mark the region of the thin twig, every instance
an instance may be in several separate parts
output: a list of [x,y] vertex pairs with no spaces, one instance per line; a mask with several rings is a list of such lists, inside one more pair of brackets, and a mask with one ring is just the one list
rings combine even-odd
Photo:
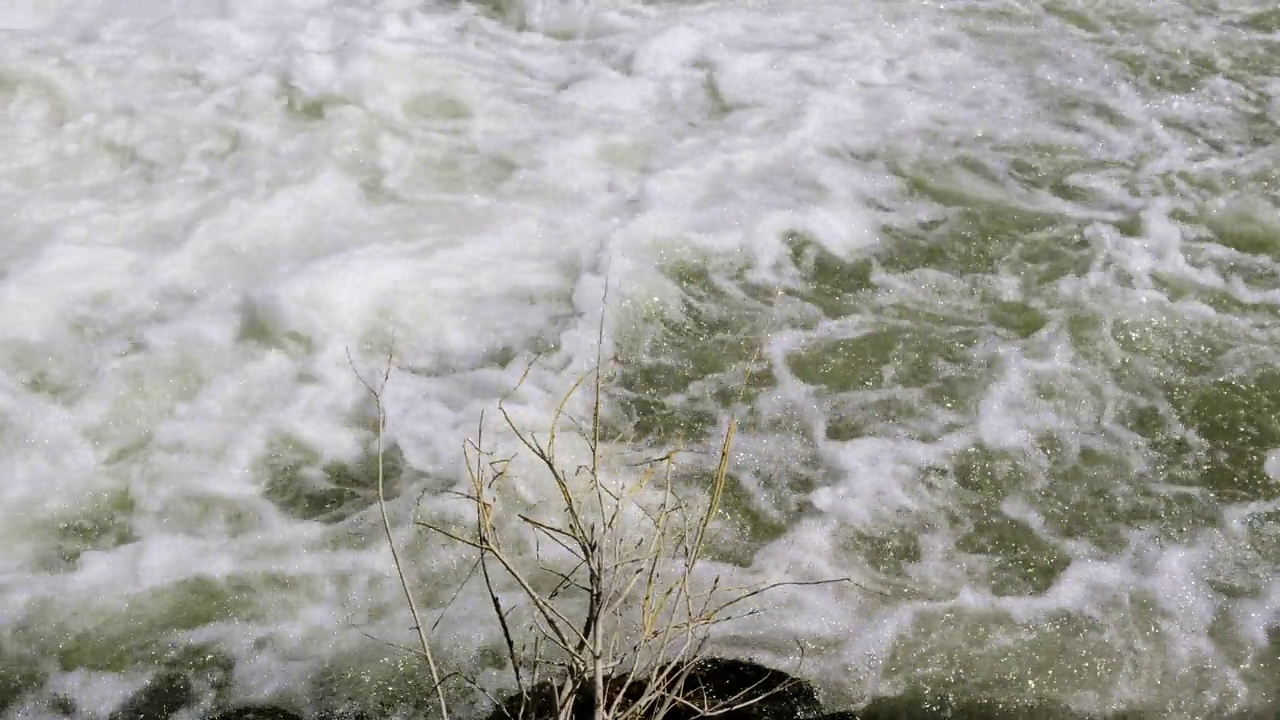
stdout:
[[347,358],[352,371],[374,400],[377,416],[376,446],[378,471],[377,478],[377,499],[383,527],[394,565],[411,614],[416,632],[434,684],[443,720],[449,720],[448,707],[441,684],[440,677],[420,615],[397,549],[387,507],[385,494],[384,441],[386,422],[383,393],[391,375],[393,363],[393,352],[388,352],[384,371],[376,388],[360,375],[348,348]]

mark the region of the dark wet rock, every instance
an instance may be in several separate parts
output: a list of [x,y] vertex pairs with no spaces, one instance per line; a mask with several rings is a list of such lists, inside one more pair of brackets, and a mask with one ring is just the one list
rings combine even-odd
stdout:
[[206,718],[206,720],[304,720],[302,714],[278,706],[262,705],[260,706],[245,706],[216,712]]
[[[788,718],[807,720],[822,715],[822,709],[815,690],[811,684],[787,673],[751,662],[718,658],[706,658],[698,662],[686,681],[679,695],[702,709],[709,711],[738,705],[742,707],[717,715],[728,720],[770,720]],[[669,713],[667,718],[684,717],[694,718],[700,715],[688,708],[678,707],[675,713]]]
[[[721,720],[810,720],[823,714],[813,685],[784,672],[746,661],[712,657],[698,660],[683,679],[675,678],[664,692],[680,700],[671,704],[662,720],[688,720],[712,714]],[[492,712],[487,720],[554,720],[556,716],[556,688],[549,682],[542,682],[524,697],[512,696]],[[642,682],[615,676],[608,679],[607,686],[613,694],[622,693],[624,704],[634,703],[649,689]],[[574,699],[573,717],[577,720],[591,720],[593,704],[593,690],[583,688]]]
[[167,720],[174,714],[192,704],[195,699],[193,684],[186,674],[173,671],[162,671],[155,676],[133,695],[117,710],[110,715],[110,720]]

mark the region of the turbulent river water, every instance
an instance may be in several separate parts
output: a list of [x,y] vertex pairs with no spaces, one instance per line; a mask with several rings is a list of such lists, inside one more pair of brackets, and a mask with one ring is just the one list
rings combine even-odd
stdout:
[[[422,665],[385,644],[413,642],[373,502],[374,434],[369,398],[352,371],[375,375],[390,351],[396,364],[385,393],[393,519],[428,619],[444,666],[499,682],[501,634],[474,592],[451,601],[471,556],[410,522],[413,513],[447,522],[467,485],[462,445],[500,400],[522,427],[545,428],[563,394],[603,355],[611,474],[640,473],[627,457],[681,447],[690,494],[732,416],[740,425],[706,570],[746,583],[848,577],[855,582],[785,588],[769,596],[762,614],[718,629],[713,649],[796,668],[836,706],[913,690],[1009,700],[1050,699],[1087,712],[1135,709],[1180,719],[1276,703],[1280,693],[1280,13],[1269,0],[746,0],[707,2],[532,0],[481,5],[395,0],[5,1],[0,17],[0,715],[103,717],[159,667],[181,667],[209,680],[204,705],[268,698],[298,704],[349,700],[429,708]],[[512,471],[513,492],[531,506],[556,500],[546,477]],[[494,428],[500,451],[517,447]]]

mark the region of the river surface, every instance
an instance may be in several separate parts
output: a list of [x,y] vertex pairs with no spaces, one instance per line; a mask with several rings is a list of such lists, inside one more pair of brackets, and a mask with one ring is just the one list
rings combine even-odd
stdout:
[[[257,700],[431,708],[422,665],[388,645],[414,642],[373,503],[375,419],[361,382],[395,358],[386,393],[390,511],[427,618],[443,665],[501,686],[501,637],[475,585],[455,599],[473,556],[410,521],[462,518],[457,492],[468,489],[463,450],[484,416],[498,453],[520,449],[496,427],[498,399],[525,429],[545,429],[561,397],[602,357],[607,473],[622,482],[642,471],[627,458],[681,448],[682,486],[693,498],[730,416],[738,422],[729,481],[704,570],[742,583],[850,577],[852,582],[778,589],[751,619],[717,628],[711,648],[802,672],[836,707],[911,690],[1191,719],[1280,701],[1280,12],[1267,0],[743,0],[718,2],[503,0],[487,5],[391,0],[0,0],[0,715],[102,718],[161,666],[202,677],[201,706]],[[530,507],[556,502],[555,487],[517,458],[509,492]]]

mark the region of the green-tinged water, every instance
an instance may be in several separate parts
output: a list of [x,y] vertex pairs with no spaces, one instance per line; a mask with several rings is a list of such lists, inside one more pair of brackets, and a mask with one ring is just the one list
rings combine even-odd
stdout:
[[[776,240],[787,248],[776,287],[763,289],[730,268],[690,283],[686,267],[666,270],[685,298],[680,320],[648,346],[658,356],[621,375],[623,389],[668,393],[640,423],[687,417],[678,431],[715,427],[708,395],[724,394],[760,342],[778,348],[768,369],[754,373],[752,423],[794,410],[758,399],[802,387],[813,421],[790,429],[827,464],[804,473],[867,520],[864,527],[840,527],[832,548],[893,592],[865,600],[883,611],[906,598],[928,600],[878,670],[882,688],[921,687],[987,696],[1069,697],[1098,708],[1126,702],[1161,714],[1198,716],[1242,702],[1275,703],[1276,635],[1259,647],[1237,615],[1274,607],[1278,572],[1276,502],[1280,497],[1279,296],[1280,176],[1273,11],[1233,13],[1218,7],[1161,6],[1150,11],[1059,3],[1043,8],[1003,6],[956,12],[969,38],[985,43],[986,56],[1024,67],[1015,75],[1029,89],[1021,111],[1045,124],[1028,126],[946,121],[927,138],[903,136],[855,157],[887,174],[876,202],[879,242],[837,254],[804,229],[782,232]],[[891,471],[878,470],[874,456],[849,466],[839,458],[882,440],[927,448]],[[867,507],[878,495],[850,490],[847,472],[872,473],[853,484],[901,483],[889,507]],[[791,501],[757,493],[739,513],[748,518],[786,513]],[[1127,570],[1091,590],[1075,590],[1090,567]],[[1145,701],[1121,700],[1129,683],[1150,689]],[[660,369],[671,384],[630,384]],[[810,508],[802,516],[824,526],[829,507]],[[1083,74],[1102,68],[1109,87],[1099,87]],[[956,592],[992,597],[992,602],[954,601]],[[1166,566],[1167,556],[1181,554],[1190,566]],[[965,88],[982,105],[983,85]]]

